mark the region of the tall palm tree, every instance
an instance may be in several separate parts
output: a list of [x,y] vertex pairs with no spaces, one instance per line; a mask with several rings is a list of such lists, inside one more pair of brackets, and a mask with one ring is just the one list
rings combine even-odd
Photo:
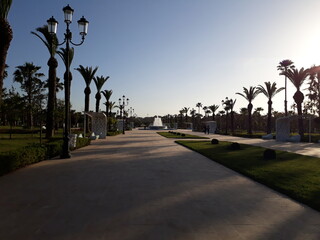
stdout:
[[195,120],[196,111],[193,107],[190,111],[190,114],[192,118],[192,125],[193,123],[192,128],[194,128]]
[[284,87],[277,89],[276,84],[275,82],[271,83],[272,82],[265,82],[265,86],[260,85],[257,87],[258,91],[264,95],[268,98],[268,105],[267,124],[267,134],[270,134],[272,131],[272,98],[281,91],[285,89]]
[[253,106],[252,102],[259,93],[260,93],[259,90],[254,87],[250,86],[250,88],[248,89],[244,87],[243,88],[243,93],[235,93],[245,98],[249,103],[247,107],[248,111],[248,134],[252,134],[252,112]]
[[93,79],[97,89],[97,92],[95,96],[96,100],[96,112],[99,112],[99,109],[101,97],[101,93],[100,93],[102,88],[105,83],[109,78],[109,76],[105,77],[103,76],[99,76],[101,77],[94,77]]
[[196,106],[198,109],[198,114],[200,114],[200,108],[202,107],[202,103],[200,102],[199,101],[196,105]]
[[11,27],[7,19],[8,15],[12,2],[12,0],[0,0],[0,52],[0,106],[2,102],[2,93],[3,87],[4,73],[6,66],[6,59],[9,47],[11,42],[13,38],[13,32]]
[[48,86],[48,95],[47,106],[46,127],[46,138],[51,138],[54,134],[54,122],[55,122],[54,118],[56,94],[56,87],[57,83],[56,74],[56,69],[58,66],[58,62],[55,57],[58,41],[57,37],[54,33],[53,35],[49,33],[47,24],[42,27],[39,27],[35,30],[44,36],[42,38],[37,32],[30,32],[39,38],[43,42],[47,49],[50,55],[50,57],[47,63],[49,67]]
[[[70,68],[71,65],[73,60],[74,54],[74,48],[70,48],[69,51],[69,56],[67,56],[67,52],[66,48],[60,48],[60,49],[57,53],[63,61],[66,68],[66,70],[64,74],[64,82],[66,82],[68,78],[67,77],[67,68]],[[71,71],[69,71],[69,90],[69,95],[70,97],[71,82],[73,77]],[[69,59],[69,64],[68,61],[68,57]],[[66,88],[66,86],[63,87]]]
[[32,129],[33,125],[33,109],[36,101],[35,98],[36,96],[42,93],[44,84],[40,78],[44,76],[44,75],[45,74],[37,72],[42,68],[40,66],[36,66],[32,63],[27,62],[23,65],[18,66],[16,67],[17,69],[14,73],[14,82],[17,82],[21,84],[21,89],[22,89],[26,92],[27,106],[27,127]]
[[110,118],[112,115],[112,110],[116,107],[116,103],[111,101],[110,101],[108,105],[109,105],[108,107],[109,113]]
[[236,98],[235,100],[231,99],[230,98],[228,103],[230,108],[231,122],[231,132],[234,133],[234,109],[233,111],[236,102]]
[[293,97],[297,106],[297,109],[299,117],[298,121],[299,133],[302,138],[304,134],[303,126],[302,111],[302,103],[304,99],[304,94],[300,91],[300,87],[301,87],[304,81],[310,74],[310,69],[306,69],[302,68],[300,70],[294,69],[289,69],[285,72],[283,73],[293,84],[295,86],[297,90]]
[[[294,69],[295,67],[292,61],[288,59],[281,61],[277,67],[277,70],[281,70],[280,75],[286,75],[284,73],[288,71],[288,69]],[[285,107],[285,116],[289,115],[288,114],[287,107],[287,77],[285,76],[285,99],[284,103]]]
[[228,97],[227,96],[225,100],[222,100],[222,104],[224,107],[224,108],[226,115],[226,125],[225,134],[228,134],[228,127],[229,129],[228,125],[229,121],[228,122],[229,111],[231,110]]
[[218,110],[219,106],[220,105],[218,105],[212,104],[214,105],[210,105],[208,108],[211,110],[212,114],[212,121],[215,121],[215,112]]
[[89,111],[90,97],[91,92],[90,85],[98,69],[98,67],[95,67],[94,69],[91,67],[85,67],[81,65],[79,65],[79,67],[74,70],[76,70],[80,73],[84,80],[86,84],[86,87],[84,91],[85,95],[85,106],[84,111]]
[[109,116],[109,104],[111,96],[113,92],[112,90],[105,90],[101,92],[105,98],[106,100],[105,104],[106,106],[106,114],[108,118]]
[[190,108],[188,107],[184,107],[183,110],[185,114],[185,120],[187,123],[188,119],[188,112]]

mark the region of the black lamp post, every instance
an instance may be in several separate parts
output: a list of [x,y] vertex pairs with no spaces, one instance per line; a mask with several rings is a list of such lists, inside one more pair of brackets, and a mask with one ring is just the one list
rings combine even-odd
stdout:
[[124,119],[125,111],[125,105],[126,107],[129,103],[129,98],[125,99],[125,97],[123,94],[122,98],[123,99],[119,98],[119,104],[120,114],[120,118],[122,118],[122,124],[123,130],[122,128],[122,133],[125,134],[125,123]]
[[[74,10],[68,5],[63,8],[65,22],[66,24],[66,31],[64,35],[64,41],[59,44],[57,43],[58,46],[66,44],[66,72],[64,80],[65,96],[65,118],[63,144],[63,150],[60,158],[71,158],[69,143],[70,125],[70,89],[71,85],[70,74],[70,60],[69,56],[70,52],[70,43],[75,46],[80,46],[84,41],[87,34],[88,26],[89,22],[83,17],[78,21],[79,32],[82,37],[81,42],[78,44],[72,42],[72,34],[68,26],[71,24]],[[52,17],[47,21],[48,25],[48,30],[50,34],[56,34],[58,22]]]

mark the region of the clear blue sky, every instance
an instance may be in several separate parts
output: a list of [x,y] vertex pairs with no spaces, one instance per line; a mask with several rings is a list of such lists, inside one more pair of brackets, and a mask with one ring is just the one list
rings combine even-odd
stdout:
[[[177,114],[182,107],[194,108],[197,102],[207,105],[218,104],[226,97],[237,99],[235,111],[247,106],[247,102],[235,92],[242,92],[242,88],[262,84],[266,81],[277,82],[278,87],[284,86],[284,77],[279,75],[276,67],[281,60],[291,59],[298,68],[320,64],[320,2],[316,0],[183,0],[113,0],[71,1],[14,0],[9,15],[9,20],[14,32],[14,38],[10,47],[7,62],[10,67],[9,74],[13,72],[15,67],[29,61],[41,66],[44,73],[48,72],[47,62],[49,55],[43,44],[29,32],[45,24],[47,19],[53,15],[59,22],[58,37],[62,40],[65,29],[62,8],[68,4],[75,9],[73,22],[71,26],[74,42],[80,41],[76,21],[83,15],[90,21],[89,30],[85,43],[76,49],[72,69],[80,65],[100,67],[96,75],[111,76],[103,89],[113,89],[112,101],[117,101],[123,94],[130,99],[130,105],[139,116],[147,116],[171,114]],[[80,111],[84,109],[84,81],[77,71],[73,71],[72,92],[71,100],[73,107]],[[283,112],[284,91],[274,98],[274,109]],[[267,110],[267,99],[261,95],[253,102],[254,108],[261,107]],[[293,101],[294,86],[289,82],[288,102],[290,107]],[[96,88],[92,82],[91,109],[94,110]],[[63,79],[64,65],[59,58],[58,76]],[[5,81],[6,88],[12,85],[12,74]]]

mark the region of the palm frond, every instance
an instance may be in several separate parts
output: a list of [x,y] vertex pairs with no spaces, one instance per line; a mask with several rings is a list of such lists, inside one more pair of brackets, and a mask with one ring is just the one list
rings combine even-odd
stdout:
[[0,18],[5,19],[7,19],[8,14],[10,10],[12,4],[12,0],[0,0]]

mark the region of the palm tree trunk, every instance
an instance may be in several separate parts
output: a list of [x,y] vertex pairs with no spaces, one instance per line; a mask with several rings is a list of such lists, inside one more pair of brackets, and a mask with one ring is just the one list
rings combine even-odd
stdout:
[[48,62],[47,64],[49,67],[48,91],[48,100],[47,109],[46,128],[46,138],[50,138],[54,136],[54,114],[55,108],[56,88],[56,68],[58,67],[58,63],[56,59],[53,57],[51,57]]
[[268,109],[267,124],[267,134],[270,134],[272,132],[271,125],[271,119],[272,115],[271,117],[272,106],[272,102],[270,99],[268,102]]
[[2,95],[3,83],[5,67],[7,54],[8,50],[10,46],[10,42],[12,41],[13,37],[13,33],[11,28],[9,24],[5,19],[1,18],[0,19],[0,33],[1,31],[0,38],[0,105],[1,107],[2,99]]
[[252,103],[249,103],[248,106],[248,134],[252,134],[252,111],[253,107]]
[[101,96],[99,92],[98,92],[95,97],[96,99],[96,112],[99,112],[99,108]]
[[299,134],[301,137],[301,139],[304,135],[303,123],[302,114],[302,103],[304,99],[304,96],[302,92],[298,89],[297,90],[293,97],[296,103],[297,107],[298,115],[299,117],[298,122]]
[[[85,106],[84,110],[85,112],[89,112],[89,105],[91,90],[89,86],[86,86],[85,91],[84,89],[85,97]],[[85,120],[86,124],[85,129],[86,127],[86,132],[89,132],[89,119],[88,115],[85,114],[85,118],[86,118]]]

